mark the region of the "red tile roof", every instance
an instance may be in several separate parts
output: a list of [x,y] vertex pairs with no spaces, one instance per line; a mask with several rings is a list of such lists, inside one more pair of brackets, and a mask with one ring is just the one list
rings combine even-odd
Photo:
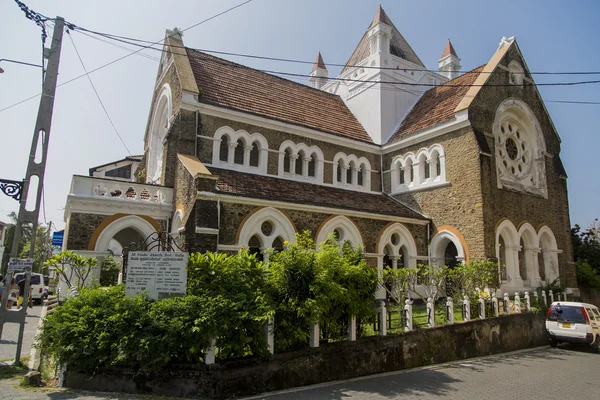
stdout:
[[258,175],[211,167],[207,167],[212,174],[219,176],[217,187],[224,193],[246,197],[272,200],[298,204],[305,204],[324,207],[335,208],[392,216],[404,217],[422,220],[427,220],[424,216],[406,207],[385,195],[351,191],[338,188],[295,181],[268,176]]
[[458,57],[454,48],[450,40],[449,38],[443,52],[441,59],[449,55],[453,55],[457,57]]
[[316,60],[314,64],[313,65],[312,71],[313,71],[318,68],[324,69],[327,70],[327,69],[324,62],[320,52],[319,52]]
[[335,135],[372,143],[372,139],[344,103],[342,99],[338,96],[238,64],[195,50],[187,48],[188,57],[198,86],[201,92],[199,102],[258,115],[268,118],[310,128]]
[[454,111],[473,83],[474,83],[485,65],[483,65],[441,85],[433,88],[425,92],[406,117],[397,132],[390,138],[389,143],[402,139],[418,131],[438,124],[446,121],[456,116]]

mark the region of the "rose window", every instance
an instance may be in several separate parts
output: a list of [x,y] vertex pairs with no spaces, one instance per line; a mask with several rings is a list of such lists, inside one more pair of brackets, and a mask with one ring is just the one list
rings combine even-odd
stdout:
[[518,178],[525,178],[530,174],[532,157],[530,147],[527,141],[527,136],[521,126],[513,120],[504,120],[500,127],[500,131],[497,136],[497,144],[498,152],[505,170],[510,174]]

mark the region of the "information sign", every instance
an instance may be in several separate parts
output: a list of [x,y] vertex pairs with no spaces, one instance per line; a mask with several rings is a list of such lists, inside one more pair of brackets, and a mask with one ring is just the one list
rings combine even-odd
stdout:
[[18,259],[12,258],[9,260],[8,267],[8,273],[21,272],[31,272],[32,270],[33,264],[33,260],[31,259]]
[[126,284],[126,296],[132,296],[143,291],[147,292],[148,297],[155,300],[171,296],[181,296],[186,294],[188,253],[186,252],[161,252],[133,251],[128,253],[128,258]]

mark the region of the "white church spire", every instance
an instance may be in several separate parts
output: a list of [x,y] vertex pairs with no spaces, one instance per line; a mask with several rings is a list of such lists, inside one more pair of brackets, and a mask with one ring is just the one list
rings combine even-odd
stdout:
[[320,89],[327,81],[328,75],[328,71],[326,67],[320,52],[319,52],[316,60],[313,65],[309,80],[313,88]]
[[440,73],[449,79],[453,79],[458,77],[461,66],[461,59],[457,55],[455,50],[449,38],[442,55],[438,63],[438,69]]

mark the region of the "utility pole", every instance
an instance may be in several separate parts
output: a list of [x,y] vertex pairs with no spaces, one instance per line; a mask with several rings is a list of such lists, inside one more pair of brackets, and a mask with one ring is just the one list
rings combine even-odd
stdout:
[[[48,61],[42,88],[42,93],[25,177],[21,193],[19,210],[12,247],[11,257],[16,258],[18,254],[19,241],[21,237],[24,224],[31,224],[32,230],[29,258],[33,258],[34,254],[37,229],[46,164],[54,102],[57,83],[58,71],[64,26],[64,21],[63,17],[56,17],[52,41],[50,49],[44,49],[44,55]],[[8,296],[3,296],[0,312],[0,333],[5,322],[15,322],[20,324],[15,361],[15,365],[19,364],[23,338],[24,327],[28,301],[31,274],[26,272],[26,279],[24,297],[22,307],[19,311],[6,310],[6,301]],[[28,194],[33,176],[37,178],[37,191],[34,204],[28,204]],[[9,284],[13,274],[9,274],[8,279]],[[37,156],[40,161],[35,161]]]

